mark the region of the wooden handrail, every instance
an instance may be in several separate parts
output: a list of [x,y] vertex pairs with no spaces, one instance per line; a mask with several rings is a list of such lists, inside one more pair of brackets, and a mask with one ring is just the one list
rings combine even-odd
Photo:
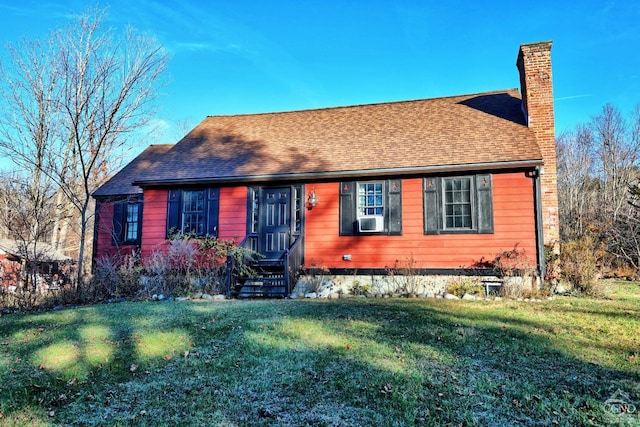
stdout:
[[285,252],[283,257],[284,265],[284,272],[286,288],[285,291],[285,297],[288,296],[295,286],[295,281],[303,263],[303,244],[304,236],[300,235],[289,248]]

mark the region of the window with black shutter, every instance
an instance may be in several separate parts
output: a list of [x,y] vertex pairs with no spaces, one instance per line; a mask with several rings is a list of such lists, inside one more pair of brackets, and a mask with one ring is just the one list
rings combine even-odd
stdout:
[[442,177],[426,177],[423,182],[424,194],[423,200],[424,204],[424,234],[465,233],[480,233],[489,234],[493,233],[493,208],[491,178],[491,174],[479,174],[468,176]]
[[347,236],[352,235],[374,235],[378,234],[395,235],[402,235],[401,179],[392,179],[390,180],[358,181],[340,182],[339,234]]
[[112,243],[115,245],[131,245],[140,244],[141,236],[142,210],[142,200],[137,201],[131,201],[115,202],[113,205],[113,212]]
[[168,198],[167,219],[167,237],[177,234],[190,234],[198,236],[210,236],[217,237],[218,233],[219,197],[219,188],[209,188],[207,189],[175,189],[169,190]]

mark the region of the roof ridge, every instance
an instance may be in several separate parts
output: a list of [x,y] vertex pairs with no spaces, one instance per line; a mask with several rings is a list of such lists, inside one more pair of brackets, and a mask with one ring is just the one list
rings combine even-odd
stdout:
[[250,113],[232,114],[208,115],[207,114],[206,119],[213,118],[225,118],[255,116],[278,115],[295,114],[297,113],[310,112],[355,108],[369,107],[394,104],[411,103],[425,101],[445,100],[454,98],[478,96],[483,95],[488,95],[515,91],[518,92],[519,88],[509,88],[507,89],[497,90],[473,93],[466,94],[452,95],[429,98],[421,98],[405,100],[387,101],[359,104],[325,107],[279,111],[271,112]]

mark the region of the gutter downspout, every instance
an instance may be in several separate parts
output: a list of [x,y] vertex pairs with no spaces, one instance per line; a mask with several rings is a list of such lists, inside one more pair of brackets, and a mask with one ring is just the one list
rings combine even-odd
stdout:
[[543,230],[542,209],[542,197],[540,177],[542,175],[543,171],[540,166],[536,166],[533,175],[534,206],[535,228],[538,272],[541,280],[541,285],[544,284],[544,278],[546,269],[545,262],[545,254]]

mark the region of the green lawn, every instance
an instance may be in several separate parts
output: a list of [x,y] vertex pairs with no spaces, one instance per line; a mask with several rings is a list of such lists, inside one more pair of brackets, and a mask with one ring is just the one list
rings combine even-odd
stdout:
[[272,300],[208,302],[147,302],[92,306],[39,314],[11,315],[0,317],[0,425],[28,425],[335,425],[640,425],[640,414],[611,413],[604,403],[619,390],[628,394],[621,409],[640,408],[640,284],[621,281],[611,285],[610,298],[599,300],[563,297],[540,303],[505,301],[458,301],[423,299]]

